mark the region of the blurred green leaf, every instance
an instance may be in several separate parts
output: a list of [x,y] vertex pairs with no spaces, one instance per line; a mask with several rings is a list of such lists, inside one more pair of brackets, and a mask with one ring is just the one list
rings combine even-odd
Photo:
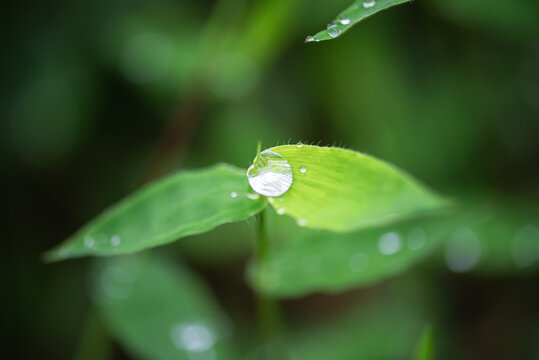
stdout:
[[531,207],[519,201],[500,199],[499,195],[491,194],[486,198],[482,195],[473,200],[463,198],[462,202],[466,204],[462,212],[458,225],[449,236],[445,245],[443,254],[445,262],[449,269],[458,273],[471,272],[488,275],[499,274],[522,274],[536,272],[539,268],[539,214],[532,203]]
[[310,321],[294,328],[289,331],[288,342],[290,350],[295,360],[325,360],[329,359],[358,360],[364,359],[369,360],[409,359],[427,316],[429,296],[427,292],[419,286],[420,282],[399,279],[399,282],[394,282],[380,293],[362,297],[357,295],[357,301],[350,301],[354,306],[328,318],[324,308]]
[[403,272],[419,262],[441,246],[446,236],[454,227],[453,222],[446,216],[404,222],[380,228],[373,228],[344,234],[304,229],[288,226],[289,232],[272,237],[281,239],[269,253],[268,261],[258,266],[253,264],[249,271],[251,283],[256,289],[273,296],[287,297],[298,296],[319,291],[334,293],[356,287],[370,285]]
[[429,322],[425,326],[421,334],[417,345],[416,350],[415,360],[430,360],[434,359],[434,334],[432,326]]
[[[262,194],[279,193],[274,191],[290,182],[290,176],[293,177],[292,186],[281,196],[267,198],[278,214],[287,214],[295,218],[300,226],[341,232],[350,231],[373,224],[382,224],[405,217],[440,209],[448,205],[447,201],[437,196],[402,171],[389,164],[358,152],[340,148],[311,146],[299,144],[274,147],[263,152],[257,157],[249,171],[250,183],[254,190]],[[282,161],[276,161],[280,155]]]
[[220,164],[203,170],[181,172],[147,186],[106,211],[79,231],[64,243],[45,255],[48,260],[57,260],[86,255],[97,255],[102,256],[131,253],[171,242],[181,237],[208,231],[219,225],[248,218],[262,210],[266,204],[265,200],[251,193],[243,170],[224,164]]
[[117,257],[100,261],[95,272],[95,285],[94,298],[107,326],[115,338],[132,354],[139,358],[160,360],[175,359],[236,359],[230,355],[230,344],[226,341],[232,330],[232,324],[221,312],[202,282],[186,269],[162,259],[150,256]]
[[326,30],[322,30],[313,36],[308,36],[304,42],[316,42],[326,40],[330,40],[338,37],[360,21],[380,11],[388,8],[397,5],[410,1],[411,0],[357,0],[337,16],[336,20],[329,24]]

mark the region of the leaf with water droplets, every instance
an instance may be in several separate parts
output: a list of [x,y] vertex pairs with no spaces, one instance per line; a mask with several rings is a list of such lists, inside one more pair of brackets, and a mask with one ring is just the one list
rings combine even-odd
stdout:
[[184,171],[170,176],[145,187],[106,211],[58,247],[49,252],[45,257],[49,260],[56,260],[87,255],[97,255],[102,256],[131,253],[171,242],[185,236],[205,232],[222,224],[245,219],[261,211],[265,207],[266,201],[252,192],[245,177],[245,171],[225,164],[220,164],[203,170],[193,171]]
[[250,169],[257,169],[257,174],[264,174],[258,183],[249,182],[256,192],[269,197],[269,201],[278,214],[286,214],[295,218],[300,226],[343,232],[350,231],[366,226],[382,224],[401,218],[438,210],[447,206],[448,202],[435,194],[406,174],[393,166],[369,156],[353,151],[340,148],[300,145],[279,146],[267,150],[260,155],[269,151],[275,159],[279,160],[281,167],[261,160],[258,156]]
[[233,323],[221,311],[204,285],[202,281],[178,264],[153,256],[139,256],[110,257],[99,261],[92,272],[93,286],[93,299],[109,331],[124,348],[135,357],[149,359],[237,359],[231,354],[230,337],[233,330]]
[[340,13],[332,25],[328,26],[328,28],[319,32],[313,36],[308,36],[305,42],[329,40],[333,39],[341,35],[353,26],[362,20],[380,11],[396,5],[410,1],[412,0],[356,0],[353,4]]
[[266,261],[260,265],[252,264],[248,271],[251,285],[260,291],[272,296],[287,297],[299,296],[314,292],[325,292],[336,293],[352,288],[370,285],[401,273],[423,260],[441,247],[447,236],[455,226],[454,216],[439,216],[410,220],[377,228],[371,228],[345,234],[294,227],[289,219],[273,215],[272,222],[277,229],[285,229],[271,237],[282,239],[271,250]]

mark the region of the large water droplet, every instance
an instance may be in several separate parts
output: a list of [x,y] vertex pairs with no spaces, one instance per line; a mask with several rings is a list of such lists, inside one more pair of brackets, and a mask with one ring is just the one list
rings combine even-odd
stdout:
[[350,270],[354,271],[355,272],[360,272],[364,270],[367,267],[368,263],[368,259],[367,255],[361,252],[358,252],[350,257],[348,265],[349,265]]
[[248,182],[254,191],[264,196],[274,197],[282,195],[291,187],[293,180],[292,169],[288,161],[278,154],[270,150],[265,150],[256,157],[254,162],[247,171]]
[[395,232],[390,232],[384,234],[380,237],[378,246],[381,253],[387,255],[393,254],[400,250],[401,246],[401,240],[399,235]]
[[333,38],[334,38],[340,35],[341,33],[341,29],[336,25],[332,25],[328,27],[328,35]]
[[214,345],[216,338],[211,330],[207,327],[201,324],[179,324],[172,327],[170,334],[171,339],[173,343],[177,348],[193,352],[204,352]]
[[363,7],[366,8],[370,8],[374,6],[375,4],[375,0],[371,0],[363,2]]
[[349,17],[348,16],[344,16],[342,17],[341,17],[337,20],[343,25],[347,25],[351,23],[351,21]]
[[465,272],[473,268],[478,262],[480,257],[481,251],[480,243],[475,233],[468,229],[460,229],[450,238],[446,245],[444,255],[447,265],[453,272]]

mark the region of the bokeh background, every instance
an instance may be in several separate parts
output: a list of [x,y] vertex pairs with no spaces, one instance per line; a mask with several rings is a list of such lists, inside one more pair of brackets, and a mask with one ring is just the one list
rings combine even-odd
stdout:
[[[453,272],[441,256],[383,282],[337,295],[314,294],[283,302],[289,326],[299,328],[297,340],[306,355],[322,339],[334,339],[330,347],[350,348],[346,359],[359,359],[353,342],[342,341],[338,331],[363,339],[371,358],[409,359],[418,337],[407,326],[414,328],[426,319],[435,324],[438,359],[539,359],[538,273],[539,135],[539,1],[419,0],[375,15],[334,41],[304,44],[305,37],[323,29],[350,1],[240,0],[72,1],[4,3],[2,40],[1,152],[5,206],[4,297],[3,334],[6,359],[132,358],[128,351],[102,333],[106,346],[82,350],[85,330],[95,319],[86,284],[92,258],[49,264],[41,263],[40,254],[67,237],[99,212],[148,181],[179,169],[201,168],[220,161],[247,168],[255,154],[257,139],[266,147],[297,141],[344,146],[365,152],[398,165],[438,191],[461,201],[502,201],[518,229],[527,226],[532,238],[527,262],[475,271]],[[249,353],[249,329],[255,328],[252,295],[242,275],[253,237],[252,223],[239,223],[159,249],[180,258],[203,277],[236,324],[235,340],[244,353]],[[361,321],[350,321],[349,313],[359,313]],[[512,237],[499,238],[480,241],[512,241]],[[393,348],[391,355],[375,349]]]

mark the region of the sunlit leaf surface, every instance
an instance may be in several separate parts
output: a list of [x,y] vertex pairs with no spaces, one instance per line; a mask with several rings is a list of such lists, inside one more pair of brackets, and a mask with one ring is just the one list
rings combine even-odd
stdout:
[[207,231],[219,225],[244,219],[262,210],[266,203],[264,199],[251,191],[245,177],[245,171],[228,165],[221,164],[199,171],[184,171],[156,182],[144,188],[107,210],[61,245],[46,255],[49,260],[56,260],[85,255],[110,255],[131,253],[171,242],[181,237]]
[[455,226],[446,216],[405,222],[379,228],[367,229],[345,234],[314,230],[289,228],[288,232],[274,236],[279,240],[270,253],[268,261],[260,266],[252,266],[249,272],[252,285],[263,292],[275,296],[287,297],[298,296],[314,292],[327,292],[334,293],[357,287],[370,285],[403,272],[419,262],[441,246],[447,235]]
[[[278,214],[286,214],[292,216],[300,226],[343,232],[353,230],[370,225],[387,223],[400,218],[439,209],[447,206],[448,202],[436,195],[402,171],[389,164],[358,152],[340,148],[311,146],[299,144],[274,147],[259,154],[249,170],[249,181],[254,190],[266,196]],[[283,189],[289,189],[280,196]],[[266,159],[265,154],[272,157]],[[289,186],[284,188],[281,183]],[[280,157],[281,162],[276,161]]]
[[93,297],[108,329],[126,351],[141,359],[167,360],[172,359],[237,359],[231,355],[228,342],[233,328],[231,321],[222,313],[201,281],[188,271],[178,265],[158,258],[145,255],[117,257],[99,261],[94,274],[94,288]]
[[390,7],[410,1],[411,0],[356,0],[353,4],[340,13],[332,23],[328,25],[327,29],[319,32],[313,36],[308,36],[304,42],[316,42],[326,40],[330,40],[338,37],[360,21],[382,10],[384,10]]

